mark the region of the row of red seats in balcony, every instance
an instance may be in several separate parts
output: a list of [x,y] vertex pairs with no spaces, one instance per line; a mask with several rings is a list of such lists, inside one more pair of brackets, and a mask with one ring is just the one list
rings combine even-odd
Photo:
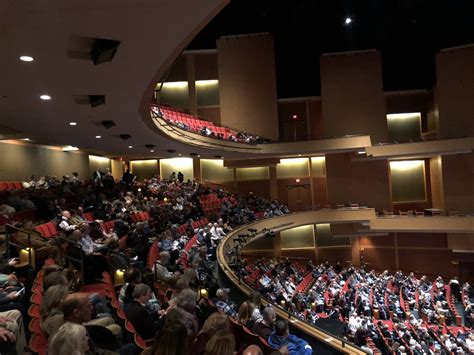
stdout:
[[10,190],[14,190],[23,189],[23,186],[21,182],[0,182],[0,191]]
[[213,122],[202,120],[192,115],[188,114],[178,111],[163,107],[159,107],[165,119],[175,122],[180,122],[189,126],[192,130],[196,131],[200,131],[202,128],[206,127],[212,131],[216,134],[222,134],[224,139],[228,139],[230,135],[236,136],[237,132],[234,131],[226,127],[216,126]]

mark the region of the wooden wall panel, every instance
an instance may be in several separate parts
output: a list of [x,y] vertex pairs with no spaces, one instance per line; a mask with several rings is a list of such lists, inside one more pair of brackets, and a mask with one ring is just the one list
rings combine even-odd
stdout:
[[359,242],[361,247],[370,246],[391,246],[393,247],[395,245],[394,236],[390,234],[386,236],[360,236],[359,238]]
[[309,121],[309,139],[313,140],[316,139],[320,139],[324,137],[323,117],[322,108],[322,102],[319,98],[319,100],[314,100],[308,101]]
[[316,258],[315,249],[303,249],[295,250],[297,249],[293,250],[282,250],[281,253],[282,257],[294,257],[307,259],[316,260]]
[[331,154],[326,156],[326,168],[328,200],[332,205],[339,203],[346,203],[350,202],[368,206],[374,208],[378,211],[387,210],[391,210],[392,207],[390,193],[390,189],[389,170],[387,161],[382,160],[376,161],[364,162],[352,161],[352,157],[347,153],[342,153],[338,154]]
[[237,189],[240,194],[249,194],[247,193],[252,192],[256,195],[261,196],[266,198],[270,198],[270,183],[267,179],[267,181],[239,181],[236,183]]
[[313,194],[314,204],[318,204],[322,207],[328,203],[327,188],[327,184],[326,177],[318,177],[316,178],[312,178],[313,184]]
[[365,247],[363,251],[361,251],[361,255],[363,255],[362,261],[368,264],[370,268],[380,271],[387,269],[392,270],[396,270],[396,262],[395,249],[391,248],[387,249],[377,248],[369,248]]
[[220,117],[220,108],[218,107],[200,107],[202,108],[197,108],[198,115],[202,117],[204,119],[212,122],[216,124],[220,125],[221,118]]
[[397,233],[397,237],[398,247],[409,247],[432,248],[447,248],[447,239],[446,234],[424,233]]
[[317,248],[318,257],[317,262],[320,263],[328,261],[330,264],[334,264],[339,261],[344,267],[349,262],[351,262],[352,258],[351,252],[351,248],[349,245],[348,247],[322,248]]
[[452,252],[441,250],[418,250],[400,249],[399,254],[400,268],[406,272],[415,272],[418,274],[425,274],[431,278],[438,276],[449,277],[457,276],[458,272],[457,266],[452,264]]

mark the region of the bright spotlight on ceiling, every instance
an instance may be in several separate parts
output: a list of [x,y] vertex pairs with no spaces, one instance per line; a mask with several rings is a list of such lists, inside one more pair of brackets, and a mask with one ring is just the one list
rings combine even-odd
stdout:
[[47,95],[48,94],[44,94],[40,96],[40,99],[46,101],[51,100],[51,96]]
[[30,56],[22,55],[24,56],[20,56],[19,59],[24,62],[30,62],[34,61],[34,58]]
[[345,25],[348,25],[352,23],[352,19],[349,17],[348,16],[345,20]]

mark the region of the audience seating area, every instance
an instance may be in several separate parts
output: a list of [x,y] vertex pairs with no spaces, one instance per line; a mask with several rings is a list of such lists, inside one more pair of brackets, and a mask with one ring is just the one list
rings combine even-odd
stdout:
[[[404,347],[407,354],[415,354],[414,347],[426,340],[431,351],[441,348],[453,350],[459,348],[458,354],[465,346],[461,340],[471,331],[467,325],[471,320],[459,311],[459,301],[449,285],[438,279],[429,284],[426,279],[385,272],[381,274],[351,267],[314,265],[309,261],[271,260],[239,260],[235,270],[247,284],[260,292],[275,305],[283,308],[294,317],[316,325],[319,318],[347,323],[346,339],[374,354],[393,352],[395,347]],[[219,219],[224,204],[228,211],[240,206],[237,214],[229,213],[228,223],[234,227],[257,219],[280,214],[285,210],[274,201],[270,202],[251,195],[244,197],[227,193],[219,189],[214,191],[199,184],[182,184],[177,181],[153,180],[146,182],[153,186],[149,191],[165,191],[169,201],[140,200],[132,193],[142,186],[137,181],[128,197],[129,215],[122,214],[125,198],[116,199],[116,207],[100,213],[101,206],[80,216],[86,224],[99,222],[101,239],[118,241],[118,253],[127,258],[128,265],[141,265],[143,271],[155,280],[151,284],[160,304],[164,307],[174,302],[178,290],[170,283],[156,279],[157,275],[152,272],[157,262],[161,262],[161,252],[166,251],[173,255],[181,273],[190,268],[195,268],[201,280],[212,280],[213,262],[209,259],[220,237],[211,239],[211,229]],[[125,269],[111,267],[112,250],[99,249],[92,254],[86,254],[86,246],[79,241],[78,247],[83,249],[84,271],[97,275],[81,287],[81,291],[105,297],[116,323],[122,327],[124,343],[136,344],[137,349],[145,349],[153,343],[153,339],[142,339],[119,300],[118,289],[123,282],[117,281],[116,271]],[[49,258],[45,260],[37,260],[37,265],[43,264],[32,285],[28,305],[28,328],[31,333],[29,348],[36,353],[45,355],[48,343],[41,329],[41,316],[39,309],[43,299],[43,274],[46,267],[56,262]],[[229,314],[214,291],[199,301],[207,308],[228,316],[231,330],[236,340],[236,350],[241,351],[250,344],[258,345],[266,355],[276,350],[263,338]],[[34,228],[49,246],[58,241],[60,235],[65,240],[69,238],[59,226],[60,217],[49,222],[38,224]],[[191,210],[175,208],[182,198],[190,199],[191,194],[197,194],[198,214],[189,215]],[[460,298],[465,310],[472,309],[472,288],[465,288]],[[228,304],[235,316],[239,307],[230,300]],[[125,221],[128,232],[120,233]],[[206,251],[204,261],[199,254],[202,249]],[[408,330],[407,336],[402,336],[401,327]],[[62,247],[60,252],[68,254],[70,249]],[[430,336],[423,339],[425,330]],[[352,205],[344,208],[362,208]],[[75,264],[65,266],[78,268]],[[98,193],[102,188],[96,186]],[[226,226],[220,221],[221,228]]]
[[[456,278],[446,285],[440,277],[430,284],[425,277],[418,279],[413,275],[406,276],[399,272],[393,275],[386,271],[380,274],[362,268],[358,269],[351,266],[344,268],[338,265],[334,268],[328,264],[314,265],[310,261],[303,267],[297,262],[274,258],[269,260],[262,259],[246,260],[233,266],[235,271],[250,287],[257,289],[271,302],[278,305],[295,317],[310,323],[318,324],[318,319],[325,318],[337,319],[348,324],[345,337],[367,351],[375,354],[384,353],[421,354],[428,349],[434,353],[442,349],[451,353],[462,354],[470,351],[466,341],[471,335],[473,291],[469,284],[465,284],[462,294],[466,309],[465,314],[460,314],[452,289],[458,290],[458,296],[462,296]],[[382,302],[377,301],[382,294]]]
[[162,105],[158,107],[153,104],[151,106],[152,111],[156,114],[161,115],[164,120],[182,129],[209,137],[224,140],[243,143],[264,143],[269,141],[258,136],[254,136],[245,132],[241,132],[225,127],[217,125],[213,122],[204,120],[194,115],[188,114],[177,108]]

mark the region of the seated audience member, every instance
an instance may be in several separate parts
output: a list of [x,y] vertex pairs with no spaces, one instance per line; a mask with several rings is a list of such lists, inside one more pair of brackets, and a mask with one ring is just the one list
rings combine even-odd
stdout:
[[217,298],[215,302],[216,307],[228,315],[234,318],[237,316],[236,305],[229,299],[229,295],[230,289],[225,289],[221,288],[217,290],[216,295]]
[[40,322],[40,326],[46,338],[47,339],[57,331],[64,322],[63,316],[62,305],[68,294],[68,289],[65,285],[59,284],[58,285],[50,286],[44,294],[40,306],[40,314],[41,318]]
[[70,223],[77,226],[81,224],[82,223],[87,223],[86,219],[83,216],[83,211],[82,207],[77,207],[79,208],[70,211],[71,216],[69,220]]
[[159,316],[157,312],[151,313],[147,310],[146,305],[151,297],[151,290],[149,286],[145,284],[139,283],[133,288],[133,300],[129,305],[126,311],[127,317],[133,325],[140,336],[146,340],[154,338],[159,326],[158,319],[159,321]]
[[16,354],[24,354],[25,352],[26,340],[23,322],[23,318],[21,312],[18,310],[9,310],[11,311],[0,312],[0,349],[1,353],[7,353],[11,348],[16,350]]
[[67,296],[63,303],[63,316],[64,322],[70,322],[80,324],[87,326],[98,326],[106,328],[112,334],[117,338],[120,338],[122,330],[120,326],[114,323],[113,317],[104,317],[95,319],[91,319],[92,317],[93,308],[91,300],[87,293],[74,293]]
[[[260,347],[256,345],[251,345],[249,346],[243,350],[242,355],[263,355],[263,353]],[[281,352],[277,352],[278,354]]]
[[253,308],[253,312],[250,320],[254,323],[258,320],[262,318],[261,312],[260,311],[262,306],[261,301],[261,295],[258,291],[254,291],[250,293],[249,297],[249,301],[251,304]]
[[273,347],[279,349],[284,346],[286,346],[290,355],[312,355],[312,349],[310,345],[304,340],[297,337],[289,333],[288,322],[285,320],[277,320],[275,324],[275,330],[268,339],[268,343]]
[[76,355],[84,355],[89,349],[89,339],[86,328],[81,325],[69,322],[63,324],[51,339],[48,344],[48,354],[53,355],[63,355],[67,354]]
[[269,339],[268,338],[274,330],[274,326],[276,319],[276,315],[275,311],[272,306],[268,306],[263,309],[262,318],[256,322],[253,328],[253,332],[258,335],[265,339]]
[[177,355],[185,355],[189,354],[188,347],[188,342],[183,340],[187,338],[187,331],[185,325],[179,322],[171,322],[166,325],[163,329],[156,334],[153,344],[151,348],[145,350],[141,355],[166,355],[170,354]]
[[253,312],[253,306],[249,301],[245,301],[240,306],[237,318],[238,322],[243,325],[250,329],[252,329],[255,322],[251,320]]
[[[125,311],[133,300],[133,289],[136,284],[142,283],[142,274],[139,269],[134,267],[130,267],[125,271],[124,276],[124,281],[125,283],[122,287],[119,294],[119,302]],[[153,292],[151,292],[150,300],[146,303],[146,307],[149,312],[158,312],[161,308],[158,300]]]
[[58,225],[59,229],[65,233],[67,235],[71,234],[77,227],[77,225],[75,225],[70,221],[71,215],[69,211],[65,210],[64,209],[61,213],[61,218]]
[[175,305],[169,307],[168,309],[176,307],[178,309],[182,312],[182,321],[186,327],[190,338],[194,338],[198,331],[198,324],[199,324],[197,315],[195,313],[196,304],[197,300],[197,293],[191,289],[188,288],[181,291],[179,295],[175,298],[173,302]]
[[210,338],[219,331],[222,330],[229,332],[230,330],[230,325],[228,317],[226,315],[216,312],[208,317],[203,326],[201,330],[196,337],[192,345],[191,352],[194,355],[200,355],[205,354],[206,345]]
[[160,254],[160,259],[154,265],[152,270],[155,274],[157,278],[158,279],[165,282],[169,282],[172,280],[177,278],[177,274],[169,271],[167,267],[168,264],[170,260],[170,253],[166,251],[162,251]]
[[214,334],[209,340],[206,345],[206,350],[205,355],[234,355],[235,351],[235,340],[233,334],[224,330],[220,330]]

